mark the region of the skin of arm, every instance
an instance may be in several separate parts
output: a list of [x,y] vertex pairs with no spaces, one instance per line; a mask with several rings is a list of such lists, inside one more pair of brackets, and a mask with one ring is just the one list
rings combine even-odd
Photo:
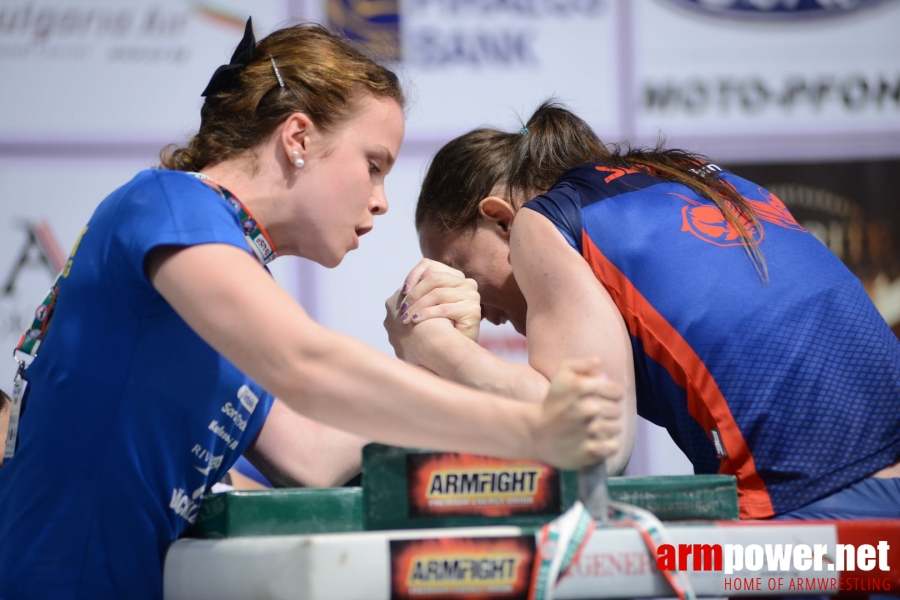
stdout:
[[236,468],[232,468],[222,480],[223,483],[229,484],[236,490],[242,491],[249,490],[263,490],[270,489],[238,471]]
[[255,439],[245,452],[245,456],[270,482],[279,487],[333,487],[342,485],[359,473],[361,466],[361,450],[368,440],[318,423],[290,409],[280,399],[276,399],[262,428]]
[[[511,228],[510,257],[514,274],[528,305],[526,326],[529,354],[529,365],[505,361],[454,330],[429,326],[435,318],[456,319],[467,311],[474,313],[479,302],[479,294],[460,282],[465,275],[448,266],[425,259],[411,271],[405,284],[411,288],[407,300],[419,317],[414,325],[400,323],[398,304],[404,296],[401,290],[386,302],[388,313],[385,323],[392,344],[403,359],[411,359],[445,378],[481,389],[525,400],[540,402],[549,386],[548,378],[565,358],[599,355],[608,376],[625,383],[623,436],[620,440],[621,451],[607,462],[611,473],[620,473],[626,467],[633,445],[636,426],[636,402],[630,338],[621,315],[608,293],[579,254],[571,248],[548,220],[534,211],[521,210]],[[428,272],[446,271],[442,278],[429,277]],[[439,287],[453,286],[453,292]]]
[[[477,344],[477,328],[474,337],[466,334],[458,325],[453,329],[435,325],[434,319],[449,319],[455,323],[472,316],[481,319],[480,298],[476,288],[461,272],[439,262],[424,259],[407,275],[408,294],[404,294],[401,288],[386,301],[386,317],[384,323],[390,341],[398,357],[411,363],[421,365],[444,378],[481,390],[508,397],[533,402],[540,402],[545,398],[550,386],[549,380],[529,366],[503,360]],[[403,297],[411,304],[408,310],[419,316],[414,323],[401,323]]]
[[613,379],[624,382],[625,392],[623,400],[624,420],[619,452],[606,461],[611,474],[621,473],[629,460],[633,446],[636,427],[636,401],[634,367],[630,337],[621,314],[607,291],[599,281],[581,255],[569,245],[551,222],[537,212],[525,209],[517,214],[510,240],[510,256],[515,277],[527,301],[527,335],[530,365],[545,377],[552,373],[563,359],[587,356],[599,356],[605,372]]
[[373,440],[397,445],[467,452],[512,458],[535,458],[562,468],[576,468],[591,464],[617,451],[622,385],[602,376],[597,361],[576,361],[563,367],[553,381],[549,397],[540,407],[509,401],[451,383],[388,357],[351,338],[320,326],[243,250],[228,245],[212,244],[184,248],[164,247],[153,250],[144,265],[151,284],[196,333],[233,364],[296,411],[318,422]]

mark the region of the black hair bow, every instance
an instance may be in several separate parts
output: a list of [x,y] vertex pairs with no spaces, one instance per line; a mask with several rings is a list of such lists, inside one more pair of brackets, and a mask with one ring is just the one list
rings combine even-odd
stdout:
[[201,96],[205,97],[227,89],[234,85],[240,72],[253,60],[256,42],[252,26],[252,19],[248,18],[243,36],[232,56],[229,64],[218,66]]

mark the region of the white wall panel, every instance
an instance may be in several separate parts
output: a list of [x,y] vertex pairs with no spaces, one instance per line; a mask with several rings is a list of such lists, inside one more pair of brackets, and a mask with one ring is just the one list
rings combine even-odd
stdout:
[[600,130],[618,136],[617,60],[619,39],[616,28],[616,4],[610,0],[524,0],[512,2],[493,0],[402,0],[401,5],[402,67],[411,83],[416,102],[410,113],[409,134],[411,138],[445,138],[484,124],[518,129],[516,118],[526,119],[542,100],[554,95],[575,109]]
[[173,141],[194,131],[199,124],[200,93],[218,65],[228,62],[251,9],[258,38],[267,33],[284,17],[283,0],[256,0],[252,7],[240,0],[217,0],[214,4],[180,0],[3,0],[0,4],[0,70],[4,81],[0,98],[0,142],[19,141],[57,143],[61,141]]
[[[900,35],[900,4],[896,0],[853,11],[830,10],[829,16],[805,17],[778,11],[799,2],[750,2],[764,9],[739,17],[726,17],[684,8],[679,0],[640,0],[633,3],[635,77],[632,92],[636,118],[635,131],[641,139],[654,140],[661,133],[682,143],[698,140],[732,138],[723,144],[730,160],[757,159],[762,155],[802,158],[805,151],[817,159],[821,154],[820,143],[834,143],[838,158],[845,156],[848,148],[859,147],[860,137],[887,152],[900,153]],[[698,4],[728,6],[747,3],[709,1]],[[777,147],[784,142],[790,146],[789,152]],[[764,135],[766,148],[760,146],[759,137]],[[840,3],[849,7],[859,3]]]

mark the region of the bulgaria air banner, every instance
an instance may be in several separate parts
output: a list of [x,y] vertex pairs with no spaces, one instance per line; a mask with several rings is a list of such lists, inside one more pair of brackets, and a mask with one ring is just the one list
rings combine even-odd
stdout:
[[269,33],[284,16],[282,2],[275,0],[258,0],[251,5],[237,0],[5,0],[0,3],[0,70],[4,75],[3,109],[0,113],[0,144],[103,144],[140,143],[160,145],[182,139],[199,126],[200,93],[219,64],[226,63],[239,40],[251,10],[258,39]]

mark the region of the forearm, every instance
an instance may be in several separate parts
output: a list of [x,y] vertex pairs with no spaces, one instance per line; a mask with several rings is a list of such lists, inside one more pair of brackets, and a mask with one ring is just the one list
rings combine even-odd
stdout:
[[529,365],[507,361],[493,354],[462,334],[448,332],[440,337],[432,336],[425,338],[420,346],[417,358],[422,365],[442,377],[477,389],[512,398],[533,402],[540,402],[546,397],[550,384],[549,380]]
[[397,445],[479,453],[514,458],[535,456],[530,440],[531,426],[537,413],[532,407],[508,401],[440,379],[422,370],[387,357],[348,337],[319,328],[317,332],[306,331],[305,342],[293,352],[292,364],[281,370],[286,376],[273,384],[281,388],[277,393],[292,408],[317,421],[352,432],[365,438]]
[[301,415],[287,407],[281,400],[276,399],[261,430],[244,455],[277,487],[332,487],[342,485],[361,471],[361,447],[367,443],[365,439],[318,423]]
[[562,364],[551,384],[547,399],[539,405],[517,402],[459,385],[384,355],[347,336],[330,331],[311,320],[284,290],[266,275],[247,253],[231,246],[211,244],[181,249],[164,247],[147,259],[146,272],[151,283],[195,332],[227,360],[297,412],[319,422],[382,443],[515,458],[534,458],[564,468],[576,468],[603,458],[618,449],[607,433],[616,432],[622,393],[619,383],[600,376],[600,363],[591,359]]

